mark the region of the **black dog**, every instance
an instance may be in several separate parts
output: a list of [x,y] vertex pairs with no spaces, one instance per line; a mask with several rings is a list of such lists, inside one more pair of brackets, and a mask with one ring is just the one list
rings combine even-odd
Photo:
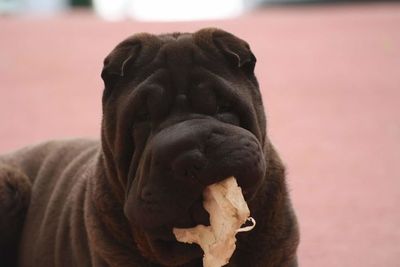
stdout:
[[105,58],[102,76],[105,83],[101,142],[82,140],[47,143],[31,147],[0,157],[0,266],[119,266],[193,266],[202,266],[202,251],[199,246],[177,242],[172,233],[172,227],[188,228],[200,224],[209,224],[208,214],[202,206],[202,193],[206,186],[232,176],[236,177],[258,226],[252,231],[238,235],[237,248],[227,267],[273,267],[296,266],[296,250],[298,243],[298,229],[286,189],[284,169],[266,134],[266,122],[260,93],[254,71],[256,60],[247,43],[229,33],[216,29],[204,29],[192,34],[180,33],[162,35],[138,34],[123,41]]

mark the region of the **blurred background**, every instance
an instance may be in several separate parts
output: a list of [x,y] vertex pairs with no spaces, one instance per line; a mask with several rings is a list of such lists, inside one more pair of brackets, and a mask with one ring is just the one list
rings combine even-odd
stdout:
[[248,41],[258,60],[256,71],[263,95],[268,119],[268,133],[287,166],[290,191],[299,219],[302,239],[299,249],[300,266],[315,267],[359,266],[368,267],[398,267],[400,260],[400,3],[393,1],[323,1],[201,0],[0,0],[0,153],[5,153],[26,145],[49,139],[80,137],[98,138],[100,130],[102,81],[100,75],[103,59],[119,41],[136,32],[150,32],[195,31],[203,27],[220,27]]

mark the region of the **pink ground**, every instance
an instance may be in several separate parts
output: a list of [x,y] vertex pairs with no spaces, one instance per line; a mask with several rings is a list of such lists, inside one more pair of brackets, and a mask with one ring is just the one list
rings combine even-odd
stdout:
[[206,26],[216,26],[231,31],[249,41],[258,59],[257,72],[264,95],[269,121],[269,133],[287,165],[290,189],[301,227],[302,238],[299,254],[301,265],[309,267],[335,267],[339,266],[388,267],[400,266],[400,4],[388,4],[270,8],[233,20],[194,23],[148,24],[134,22],[106,23],[87,13],[76,13],[48,19],[8,17],[0,18],[0,151],[5,152],[30,143],[52,138],[83,136],[98,137],[101,114],[100,100],[102,82],[99,76],[104,56],[123,38],[135,32],[193,31]]

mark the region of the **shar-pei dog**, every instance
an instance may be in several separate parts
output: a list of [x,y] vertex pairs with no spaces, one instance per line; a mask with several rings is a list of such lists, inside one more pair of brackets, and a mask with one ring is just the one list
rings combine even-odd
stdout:
[[245,41],[223,30],[208,28],[192,33],[178,33],[155,35],[145,33],[133,35],[117,45],[105,59],[101,75],[105,85],[102,101],[101,141],[85,140],[52,141],[24,148],[0,157],[0,267],[105,266],[121,267],[170,266],[194,267],[202,266],[203,251],[198,245],[178,242],[171,230],[176,227],[187,228],[201,224],[209,226],[209,215],[203,206],[202,192],[207,186],[231,176],[235,176],[257,225],[252,231],[238,234],[235,251],[226,267],[297,267],[296,251],[299,238],[297,223],[288,194],[283,165],[267,135],[266,120],[259,87],[254,72],[256,59]]

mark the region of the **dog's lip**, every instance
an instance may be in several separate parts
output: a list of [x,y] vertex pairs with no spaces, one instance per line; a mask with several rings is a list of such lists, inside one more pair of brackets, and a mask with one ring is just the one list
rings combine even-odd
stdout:
[[158,262],[165,264],[169,266],[181,265],[203,256],[203,252],[201,248],[196,244],[190,244],[184,243],[177,241],[171,230],[166,232],[159,232],[156,234],[151,235],[147,235],[148,243],[150,246],[154,256],[156,257]]
[[157,252],[158,257],[160,261],[168,261],[175,256],[179,257],[179,261],[186,262],[188,262],[196,258],[199,258],[203,256],[203,252],[201,248],[196,244],[190,244],[178,242],[176,239],[172,240],[154,239],[151,243],[152,249]]
[[175,237],[172,232],[173,231],[166,231],[168,232],[164,232],[150,235],[149,237],[150,241],[155,242],[161,241],[165,242],[169,242],[173,241],[177,242],[176,238]]

